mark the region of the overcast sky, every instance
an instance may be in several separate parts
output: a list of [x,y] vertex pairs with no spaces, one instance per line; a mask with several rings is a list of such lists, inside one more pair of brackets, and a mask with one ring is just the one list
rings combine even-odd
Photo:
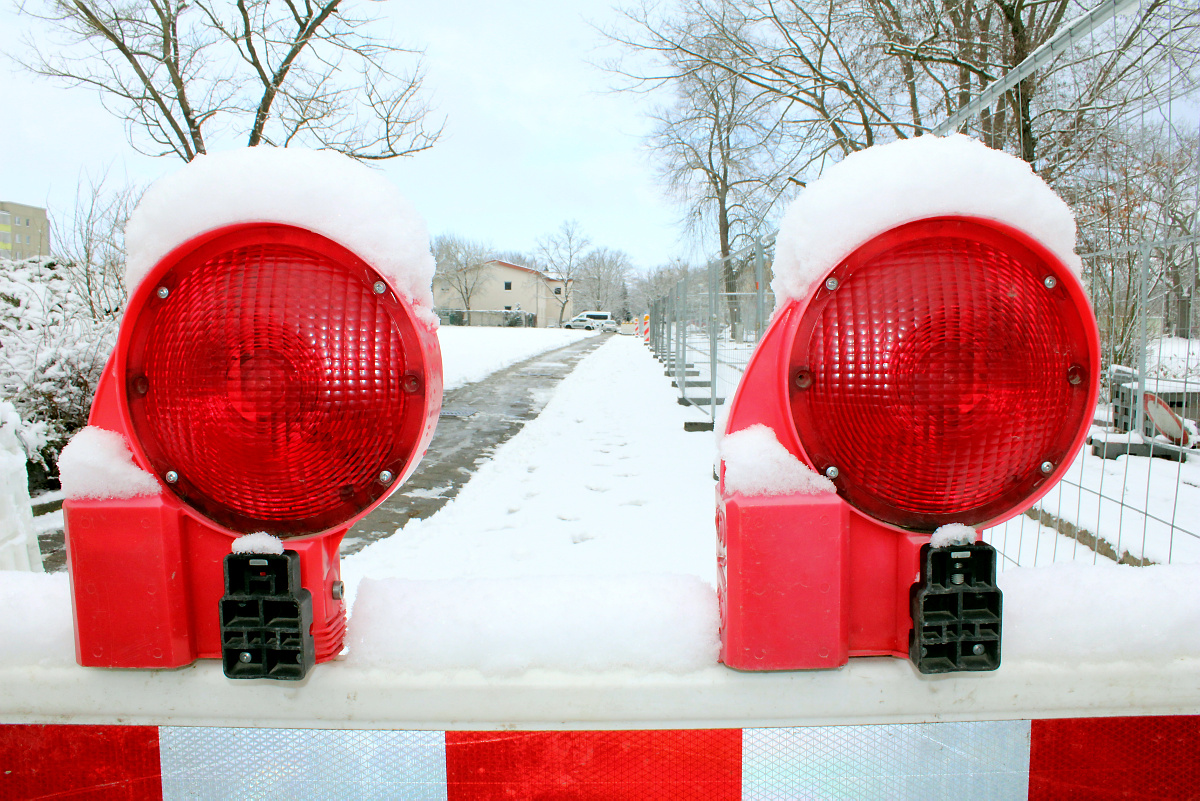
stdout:
[[[702,257],[679,234],[679,211],[657,186],[642,140],[646,97],[607,92],[612,79],[588,63],[601,59],[602,39],[587,23],[613,20],[612,0],[536,0],[502,4],[484,0],[436,3],[389,0],[369,7],[381,12],[400,44],[426,48],[427,92],[446,124],[444,136],[431,151],[385,163],[382,169],[425,215],[433,234],[449,232],[490,243],[500,250],[532,251],[538,238],[555,230],[564,220],[577,219],[594,244],[628,251],[638,269],[653,267],[676,255]],[[67,88],[20,72],[7,63],[0,66],[5,101],[0,124],[0,199],[69,211],[80,175],[109,172],[110,181],[146,184],[181,165],[175,157],[152,159],[134,153],[119,122],[104,111],[94,90]],[[6,50],[16,46],[10,31],[35,24],[17,17],[10,2],[0,0],[0,28]]]

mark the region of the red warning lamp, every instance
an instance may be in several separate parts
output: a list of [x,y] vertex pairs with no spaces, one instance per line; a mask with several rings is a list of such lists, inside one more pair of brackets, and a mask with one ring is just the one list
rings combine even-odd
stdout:
[[943,525],[959,523],[981,530],[1015,515],[1038,499],[1061,477],[1086,438],[1098,392],[1099,344],[1094,316],[1078,279],[1052,252],[1023,233],[988,219],[938,216],[897,226],[870,239],[822,277],[812,293],[781,308],[756,351],[730,407],[727,432],[764,423],[789,452],[834,482],[838,494],[748,497],[726,489],[723,472],[718,512],[723,662],[740,669],[834,668],[855,655],[909,656],[922,672],[993,669],[999,664],[1000,594],[994,579],[996,553],[984,544],[931,550],[930,534]]
[[[97,392],[89,423],[124,435],[137,464],[163,484],[159,495],[123,500],[68,500],[64,505],[76,622],[77,656],[83,666],[175,668],[201,658],[223,658],[230,677],[302,678],[310,664],[331,659],[341,650],[345,626],[338,547],[348,528],[386,498],[416,467],[432,436],[441,404],[441,359],[435,332],[383,276],[350,250],[315,232],[289,225],[253,223],[222,228],[196,237],[162,259],[131,296],[117,345]],[[234,539],[257,531],[283,537],[285,553],[229,556]]]

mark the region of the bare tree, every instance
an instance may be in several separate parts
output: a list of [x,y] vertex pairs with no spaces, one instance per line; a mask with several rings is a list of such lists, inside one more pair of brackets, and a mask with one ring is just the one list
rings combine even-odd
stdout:
[[472,299],[475,294],[486,286],[490,277],[484,265],[492,258],[490,248],[484,244],[448,234],[436,237],[433,242],[433,253],[436,264],[433,284],[454,292],[462,302],[462,308],[468,312],[468,325]]
[[124,307],[127,299],[124,278],[125,260],[124,229],[141,193],[130,185],[108,190],[108,177],[105,173],[98,178],[82,178],[77,186],[74,209],[66,220],[51,213],[51,226],[60,268],[91,318],[97,321],[115,318]]
[[[796,175],[876,143],[923,133],[1010,70],[1057,33],[1065,21],[1088,10],[1086,0],[856,0],[844,4],[823,0],[687,0],[662,14],[655,5],[626,9],[627,29],[616,38],[660,57],[657,80],[678,79],[683,71],[669,67],[700,62],[725,71],[779,101],[779,114],[794,148],[803,154]],[[1048,181],[1073,168],[1105,131],[1119,124],[1121,113],[1164,92],[1164,76],[1169,73],[1176,93],[1196,84],[1195,43],[1200,14],[1194,5],[1175,0],[1147,0],[1121,25],[1097,31],[1086,41],[1062,50],[1043,70],[1024,79],[966,126],[991,146],[1008,150],[1030,162]]]
[[[30,41],[26,68],[72,85],[96,88],[109,111],[125,121],[130,143],[141,152],[156,156],[173,154],[186,161],[206,152],[210,134],[244,136],[247,145],[303,145],[336,150],[365,161],[408,155],[432,146],[442,130],[424,127],[429,109],[419,96],[424,76],[418,51],[402,48],[369,32],[370,18],[346,14],[341,0],[321,0],[299,3],[289,0],[239,0],[229,3],[201,0],[25,0],[21,10],[51,23],[63,38],[51,44]],[[393,64],[402,56],[413,56],[413,66],[404,73]]]
[[1193,295],[1200,276],[1197,263],[1197,216],[1200,211],[1200,172],[1196,169],[1200,153],[1200,137],[1194,132],[1178,132],[1167,127],[1139,129],[1106,138],[1087,161],[1088,169],[1073,177],[1067,195],[1078,216],[1082,237],[1080,252],[1097,254],[1085,259],[1085,271],[1097,313],[1106,363],[1135,365],[1140,341],[1140,315],[1155,311],[1141,307],[1143,295],[1161,310],[1164,334],[1186,337],[1191,336]]
[[655,267],[645,274],[633,276],[630,282],[629,303],[631,312],[635,315],[648,313],[652,303],[667,295],[678,282],[688,274],[689,266],[684,260],[677,259],[669,263]]
[[764,230],[768,215],[802,182],[793,175],[800,152],[788,140],[784,123],[790,103],[744,79],[735,65],[747,66],[728,36],[744,34],[746,23],[736,24],[724,15],[720,29],[696,5],[684,9],[673,30],[688,39],[700,58],[689,49],[670,48],[652,51],[656,69],[648,69],[643,58],[647,41],[609,34],[635,56],[630,64],[610,63],[609,69],[630,80],[629,90],[665,83],[674,95],[674,102],[653,112],[654,131],[647,137],[661,177],[672,194],[686,205],[686,232],[703,237],[714,232],[721,266],[721,283],[730,323],[736,333],[742,329],[741,308],[736,296],[744,267],[753,260],[732,258],[735,251],[751,244]]
[[638,57],[644,54],[644,43],[609,32],[609,37],[624,45],[632,59],[610,62],[607,69],[629,81],[624,89],[638,91],[650,86],[667,85],[674,101],[656,108],[652,115],[653,129],[647,138],[660,174],[670,192],[687,205],[687,228],[692,234],[715,230],[720,256],[727,257],[742,239],[756,233],[785,190],[796,183],[789,180],[794,153],[783,145],[781,118],[784,110],[772,94],[750,84],[729,67],[738,62],[737,54],[722,37],[704,29],[704,22],[685,10],[685,27],[694,33],[696,47],[705,54],[700,59],[679,48],[655,52],[652,65]]
[[632,269],[630,259],[625,252],[604,247],[598,247],[587,254],[580,265],[575,296],[581,306],[590,310],[608,311],[616,318],[623,317],[623,304],[627,302],[626,281]]
[[559,305],[558,324],[562,324],[566,307],[570,303],[590,240],[582,232],[578,222],[573,220],[562,222],[557,233],[551,234],[539,240],[537,250],[538,259],[545,274],[553,281],[561,281],[562,292],[552,296]]

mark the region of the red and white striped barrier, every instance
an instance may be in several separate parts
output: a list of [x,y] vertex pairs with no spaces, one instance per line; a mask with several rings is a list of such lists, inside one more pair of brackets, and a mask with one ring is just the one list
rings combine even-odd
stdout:
[[644,315],[642,329],[645,344],[650,345],[650,314]]
[[706,801],[799,798],[1136,798],[1195,799],[1200,789],[1200,716],[1174,716],[743,729],[488,732],[55,725],[0,725],[0,754],[4,762],[0,797],[11,799],[78,796],[118,798],[369,797],[437,799],[694,799]]

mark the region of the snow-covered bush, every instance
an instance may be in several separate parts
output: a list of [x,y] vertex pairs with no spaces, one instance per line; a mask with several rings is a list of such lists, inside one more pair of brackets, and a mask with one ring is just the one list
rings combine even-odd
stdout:
[[116,337],[120,310],[102,308],[88,295],[73,265],[48,258],[17,261],[0,260],[0,397],[13,403],[24,423],[21,437],[29,455],[31,484],[34,489],[54,484],[56,458],[69,437],[86,424],[95,389]]
[[1177,337],[1162,337],[1151,342],[1147,347],[1147,377],[1184,380],[1189,379],[1200,379],[1200,340],[1195,340]]

